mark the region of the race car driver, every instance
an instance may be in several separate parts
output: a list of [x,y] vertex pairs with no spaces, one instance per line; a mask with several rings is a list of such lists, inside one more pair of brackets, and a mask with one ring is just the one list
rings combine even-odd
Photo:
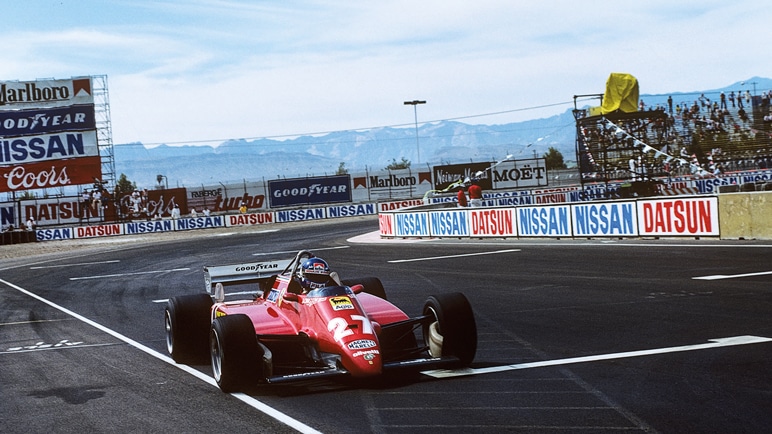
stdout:
[[331,286],[340,286],[341,284],[336,272],[331,271],[326,261],[318,257],[314,257],[305,260],[301,265],[299,271],[299,282],[303,290],[303,294],[316,289]]

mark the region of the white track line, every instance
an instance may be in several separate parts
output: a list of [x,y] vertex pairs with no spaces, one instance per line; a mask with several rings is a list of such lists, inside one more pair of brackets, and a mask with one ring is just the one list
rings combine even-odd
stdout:
[[50,265],[46,266],[33,266],[29,268],[32,270],[37,269],[58,268],[71,267],[87,265],[96,265],[112,263],[116,263],[121,262],[118,260],[108,260],[104,261],[92,262],[87,262],[71,264]]
[[750,273],[731,275],[712,275],[706,276],[692,277],[693,280],[717,280],[728,279],[749,277],[767,275],[771,275],[772,271],[768,271],[766,272],[762,272]]
[[[0,283],[4,284],[20,292],[46,304],[91,326],[120,340],[131,346],[144,352],[160,360],[180,369],[213,386],[217,387],[215,380],[211,377],[187,365],[177,364],[170,357],[163,355],[140,343],[117,332],[39,296],[18,286],[4,280],[0,278]],[[242,393],[233,393],[232,396],[261,412],[297,430],[302,433],[320,433],[317,430],[307,425],[252,397]]]
[[389,263],[399,263],[434,260],[453,258],[465,257],[486,255],[495,254],[515,252],[522,251],[519,249],[508,249],[504,250],[501,250],[484,252],[464,254],[429,257],[397,260],[386,261]]
[[544,367],[580,363],[644,356],[669,353],[691,351],[733,346],[772,342],[772,338],[752,336],[737,336],[728,338],[710,339],[710,343],[645,350],[590,356],[542,361],[500,366],[473,369],[445,370],[438,370],[422,371],[423,374],[437,378],[443,378],[476,375],[514,370]]
[[77,277],[72,277],[68,279],[72,281],[82,280],[97,279],[119,277],[138,275],[149,274],[153,274],[170,272],[185,271],[189,271],[191,268],[180,268],[176,269],[162,270],[157,270],[141,272],[124,273],[105,275],[100,275]]

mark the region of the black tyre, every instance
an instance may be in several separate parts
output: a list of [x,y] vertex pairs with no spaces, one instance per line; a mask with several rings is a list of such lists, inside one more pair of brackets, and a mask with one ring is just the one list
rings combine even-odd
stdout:
[[[423,326],[424,343],[434,349],[431,355],[435,357],[442,356],[456,356],[459,360],[458,367],[466,367],[470,365],[475,356],[477,345],[477,333],[476,324],[471,306],[465,296],[461,293],[449,293],[429,297],[424,306],[423,313],[434,317],[434,321]],[[430,345],[433,336],[435,345]]]
[[377,277],[363,277],[365,278],[352,279],[348,279],[342,280],[342,284],[346,286],[352,286],[358,284],[362,284],[364,288],[363,292],[376,296],[385,300],[387,300],[386,292],[382,283]]
[[253,325],[249,317],[242,314],[236,314],[216,318],[212,323],[210,338],[210,347],[211,361],[214,377],[222,391],[228,393],[248,390],[256,385],[263,375],[263,350],[258,343]]
[[165,322],[167,350],[176,363],[199,364],[205,364],[208,359],[208,341],[210,325],[210,315],[213,302],[209,294],[197,294],[185,296],[173,297],[168,302],[165,311]]

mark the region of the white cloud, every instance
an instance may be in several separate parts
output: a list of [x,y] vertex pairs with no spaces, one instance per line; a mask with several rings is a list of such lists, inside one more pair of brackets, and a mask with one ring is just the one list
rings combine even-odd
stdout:
[[153,143],[283,135],[413,123],[413,110],[401,102],[417,98],[429,101],[418,109],[420,122],[505,111],[507,115],[473,118],[470,123],[501,123],[540,117],[566,110],[569,106],[519,110],[571,101],[574,94],[601,93],[610,72],[628,72],[638,77],[643,93],[662,93],[720,87],[756,75],[764,75],[768,69],[762,40],[772,12],[762,0],[681,2],[658,0],[645,2],[577,1],[515,2],[504,0],[482,0],[477,2],[411,1],[354,2],[339,0],[260,2],[231,0],[167,1],[68,1],[55,6],[41,0],[14,3],[6,9],[9,16],[28,16],[31,10],[50,9],[25,22],[9,22],[0,32],[5,44],[0,79],[27,79],[95,74],[108,74],[115,144],[138,141]]

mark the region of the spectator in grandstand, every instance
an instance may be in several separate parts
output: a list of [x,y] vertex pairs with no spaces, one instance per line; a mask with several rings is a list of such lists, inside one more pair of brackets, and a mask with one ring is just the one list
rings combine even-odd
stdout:
[[738,115],[743,122],[746,123],[750,120],[749,119],[747,115],[747,112],[743,109],[745,108],[740,107],[738,111]]
[[29,231],[34,231],[37,225],[35,220],[34,217],[30,216],[27,221],[26,224],[26,229]]
[[209,217],[210,215],[210,209],[209,211],[208,207],[204,207],[203,212],[203,213],[205,217]]
[[729,97],[728,97],[730,102],[731,102],[733,108],[735,108],[735,95],[734,91],[730,91]]
[[727,108],[726,97],[725,93],[721,91],[720,96],[720,107],[721,109],[725,109]]
[[198,216],[195,208],[192,208],[190,213],[190,217],[192,218],[196,218]]

